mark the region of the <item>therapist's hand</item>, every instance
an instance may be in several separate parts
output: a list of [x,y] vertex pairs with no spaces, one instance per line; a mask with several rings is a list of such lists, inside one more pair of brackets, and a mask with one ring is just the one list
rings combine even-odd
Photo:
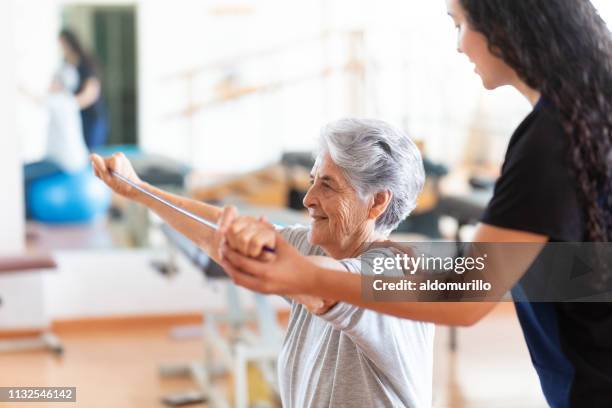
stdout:
[[308,295],[295,295],[290,297],[298,303],[302,304],[310,313],[317,315],[321,315],[325,313],[331,309],[337,302],[337,301],[323,299],[321,298]]
[[314,284],[314,277],[313,270],[316,266],[292,246],[284,240],[280,233],[274,231],[275,252],[269,255],[269,259],[254,259],[247,256],[234,249],[226,242],[223,247],[221,264],[236,284],[261,293],[270,293],[288,295],[299,295],[308,293]]
[[[236,253],[261,261],[273,262],[278,260],[274,253],[264,251],[264,247],[275,249],[277,235],[275,227],[263,218],[258,219],[248,216],[238,216],[237,211],[232,207],[226,207],[219,221],[219,233],[224,236],[219,242],[219,246],[227,245],[228,248]],[[314,314],[319,315],[328,311],[337,301],[331,301],[308,295],[295,295],[290,297],[298,303],[302,304],[307,310]],[[221,251],[220,257],[223,258],[223,251]],[[231,275],[233,271],[226,271]]]
[[230,225],[224,228],[227,245],[232,249],[243,255],[256,259],[264,260],[268,260],[272,259],[272,253],[263,249],[265,248],[274,249],[276,245],[276,231],[273,225],[268,222],[263,218],[257,218],[249,216],[239,216],[234,218]]
[[91,154],[90,159],[92,163],[95,175],[107,184],[114,192],[130,199],[134,199],[138,196],[138,191],[110,174],[110,169],[118,173],[137,184],[142,185],[143,183],[134,170],[130,162],[123,153],[116,153],[111,156],[104,158],[96,154]]

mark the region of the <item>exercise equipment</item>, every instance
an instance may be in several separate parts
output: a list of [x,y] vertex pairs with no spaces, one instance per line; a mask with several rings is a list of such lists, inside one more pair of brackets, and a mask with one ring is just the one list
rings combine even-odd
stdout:
[[[115,172],[116,171],[111,170],[111,174],[119,180],[129,185],[144,194],[153,199],[178,212],[197,222],[214,230],[218,230],[218,225],[200,217],[184,209],[177,206],[158,196],[139,186],[120,174]],[[274,249],[264,246],[262,250],[274,253]]]
[[[225,281],[228,310],[224,313],[216,313],[206,312],[202,329],[205,340],[205,360],[186,364],[164,365],[159,372],[166,377],[184,375],[192,377],[198,387],[195,391],[167,396],[162,399],[167,405],[174,406],[196,402],[206,401],[211,408],[246,408],[256,406],[270,407],[265,400],[278,398],[278,386],[276,378],[276,361],[282,345],[283,330],[276,321],[276,313],[266,296],[254,292],[255,310],[250,310],[242,306],[237,287],[230,281],[222,268],[187,238],[166,224],[162,224],[161,229],[170,244],[171,251],[178,249],[195,265],[202,270],[207,279],[221,279]],[[216,385],[215,380],[220,375],[231,375],[234,392],[232,397],[228,398]],[[230,331],[227,335],[221,334],[225,329]],[[258,330],[253,330],[254,325]]]
[[[40,301],[29,302],[26,298],[20,297],[15,289],[23,289],[25,284],[30,292],[28,296],[36,298],[42,296],[42,286],[31,279],[43,279],[39,276],[33,276],[32,272],[39,273],[43,271],[55,270],[57,265],[54,259],[48,255],[38,254],[22,254],[18,255],[0,257],[0,278],[11,276],[12,282],[3,281],[0,287],[0,317],[6,318],[9,314],[19,316],[20,321],[34,313],[36,317],[45,314]],[[58,338],[50,331],[48,327],[44,327],[39,334],[28,336],[22,336],[0,340],[0,353],[36,350],[48,350],[60,357],[64,350],[62,345]],[[22,281],[17,281],[20,275],[24,275]]]
[[[122,175],[112,170],[111,169],[111,174],[119,180],[129,185],[133,188],[153,199],[178,212],[197,222],[214,230],[218,230],[218,225],[200,217],[184,209],[179,207],[141,187]],[[262,251],[270,252],[274,253],[274,249],[264,246]]]
[[73,173],[59,173],[33,181],[26,191],[26,203],[30,217],[38,221],[50,223],[84,223],[89,222],[106,213],[110,205],[111,199],[111,191],[99,180],[95,176],[91,168],[87,165],[84,169]]
[[[456,255],[461,256],[462,239],[461,234],[462,228],[467,225],[478,222],[492,196],[492,190],[473,190],[466,194],[443,194],[440,198],[439,210],[441,214],[450,216],[456,220],[458,225],[456,231],[455,240],[457,247]],[[450,333],[449,342],[449,347],[450,351],[454,352],[458,349],[457,326],[449,326]]]
[[158,186],[170,191],[182,191],[186,186],[186,179],[191,172],[192,168],[177,160],[165,156],[143,151],[136,145],[113,145],[105,146],[94,149],[93,153],[96,153],[103,157],[109,156],[120,152],[126,155],[137,173],[142,180],[152,185]]

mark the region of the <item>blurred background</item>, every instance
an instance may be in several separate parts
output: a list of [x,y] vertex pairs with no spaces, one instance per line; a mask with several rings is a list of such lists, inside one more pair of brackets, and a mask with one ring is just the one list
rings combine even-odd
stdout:
[[[94,178],[85,160],[88,150],[106,154],[122,151],[130,158],[143,179],[162,188],[209,202],[236,204],[243,213],[263,214],[280,225],[309,222],[301,207],[317,137],[323,124],[344,117],[376,117],[404,129],[419,145],[425,160],[427,183],[416,210],[397,230],[396,240],[467,239],[489,197],[512,132],[532,107],[511,88],[486,92],[466,57],[456,52],[456,33],[443,1],[337,0],[295,1],[265,0],[6,0],[0,3],[1,90],[0,199],[0,386],[77,386],[79,406],[151,407],[193,402],[194,406],[275,406],[273,364],[289,310],[281,298],[257,296],[228,284],[215,264],[145,209],[114,196]],[[442,327],[437,331],[434,388],[434,407],[545,406],[511,304],[505,303],[476,328],[453,330]],[[612,1],[593,0],[603,18],[612,26]],[[237,359],[236,345],[253,350],[273,350],[251,358]]]

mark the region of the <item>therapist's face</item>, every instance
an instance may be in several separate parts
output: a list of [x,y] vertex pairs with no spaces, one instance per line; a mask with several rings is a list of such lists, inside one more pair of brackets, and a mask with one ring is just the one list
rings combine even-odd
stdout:
[[467,16],[459,0],[446,0],[448,13],[452,18],[455,24],[457,31],[457,51],[466,55],[475,66],[475,72],[481,77],[483,84],[486,89],[494,89],[501,86],[508,85],[513,85],[518,79],[516,73],[500,58],[494,55],[489,51],[486,37],[482,34],[474,30],[469,23]]

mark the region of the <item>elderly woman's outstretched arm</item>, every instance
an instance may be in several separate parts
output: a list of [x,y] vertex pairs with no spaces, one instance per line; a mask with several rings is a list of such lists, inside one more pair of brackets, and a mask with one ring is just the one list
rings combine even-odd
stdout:
[[144,182],[137,175],[128,159],[121,153],[117,153],[110,157],[104,158],[95,154],[91,155],[91,159],[96,176],[106,183],[113,191],[129,199],[144,205],[153,211],[165,221],[192,241],[211,256],[215,261],[219,261],[218,245],[220,237],[215,231],[169,208],[113,177],[110,172],[112,170],[127,178],[138,185],[170,202],[175,205],[212,222],[217,222],[223,212],[222,208],[172,194],[159,189]]
[[[248,229],[244,229],[244,224],[240,222],[234,222],[238,216],[237,210],[230,206],[223,208],[169,193],[143,182],[135,172],[131,164],[123,153],[117,153],[110,157],[104,158],[95,154],[90,155],[95,174],[111,188],[116,193],[141,204],[153,211],[171,226],[184,235],[206,252],[216,262],[221,263],[220,246],[224,241],[228,226],[233,223],[234,232],[242,232],[242,236],[248,236]],[[225,230],[215,231],[168,207],[149,197],[141,192],[118,180],[110,174],[111,169],[145,189],[171,203],[209,221],[226,226]],[[247,247],[243,248],[245,254],[256,258],[263,255],[263,259],[267,259],[263,253],[263,247],[273,248],[275,244],[275,234],[273,230],[270,234],[259,234],[255,245],[251,249]],[[312,312],[317,314],[324,313],[336,302],[323,300],[313,296],[292,296],[297,302],[302,304]],[[248,224],[254,224],[257,220],[252,217],[241,217],[238,221],[249,220]],[[235,240],[237,245],[241,244]],[[331,264],[321,264],[327,266]]]

